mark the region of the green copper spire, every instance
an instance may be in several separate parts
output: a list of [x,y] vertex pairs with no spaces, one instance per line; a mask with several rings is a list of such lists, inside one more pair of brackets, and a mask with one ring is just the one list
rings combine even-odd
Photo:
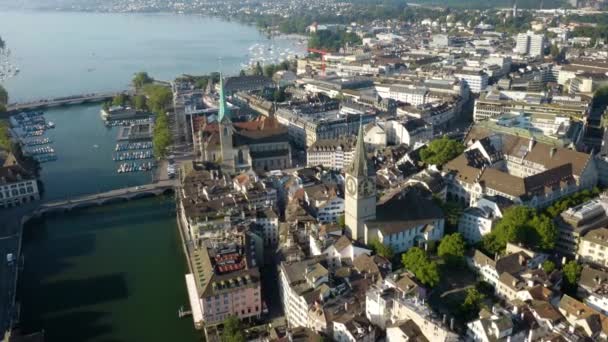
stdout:
[[356,145],[352,163],[349,167],[348,172],[351,175],[355,177],[364,176],[366,177],[370,174],[368,164],[366,151],[365,147],[362,121],[362,117],[360,117],[360,125],[356,143]]
[[218,114],[219,118],[218,117],[219,122],[230,122],[230,112],[227,106],[225,97],[223,80],[223,76],[220,72],[220,79],[219,100],[219,110]]

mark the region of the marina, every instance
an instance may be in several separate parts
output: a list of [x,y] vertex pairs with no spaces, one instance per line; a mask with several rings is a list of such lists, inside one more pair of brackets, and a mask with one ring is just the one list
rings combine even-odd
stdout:
[[127,163],[121,163],[116,172],[121,173],[139,172],[146,171],[150,171],[154,167],[154,163],[152,162],[146,162],[140,163],[134,162],[131,162]]
[[151,116],[150,118],[140,119],[135,119],[117,120],[107,121],[105,122],[106,126],[111,127],[127,127],[133,125],[135,125],[150,124],[154,122],[154,120]]
[[10,124],[12,129],[16,134],[19,139],[22,146],[24,146],[23,151],[25,155],[31,156],[40,163],[44,163],[57,160],[56,152],[54,147],[50,146],[52,139],[44,136],[47,130],[55,128],[55,123],[51,121],[47,121],[42,111],[28,111],[19,113],[10,117]]
[[49,138],[37,138],[29,140],[24,140],[23,143],[26,146],[33,146],[44,145],[52,143],[52,140]]
[[153,158],[153,154],[151,150],[143,150],[145,151],[140,151],[120,152],[115,154],[113,158],[114,161],[125,161],[132,160],[149,159]]
[[147,142],[121,143],[116,144],[115,151],[140,150],[145,149],[151,149],[152,147],[152,142],[150,141],[145,141]]

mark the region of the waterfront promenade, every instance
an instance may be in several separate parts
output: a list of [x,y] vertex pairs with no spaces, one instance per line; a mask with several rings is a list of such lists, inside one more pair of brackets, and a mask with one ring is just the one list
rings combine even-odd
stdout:
[[120,92],[109,92],[82,94],[70,96],[38,100],[29,102],[9,104],[7,107],[7,112],[11,113],[29,110],[36,110],[54,107],[87,103],[91,103],[107,101],[120,94],[131,94],[131,91],[122,91]]

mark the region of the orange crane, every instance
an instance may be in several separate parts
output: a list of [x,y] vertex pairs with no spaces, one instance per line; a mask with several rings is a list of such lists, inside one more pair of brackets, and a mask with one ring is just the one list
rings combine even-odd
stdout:
[[316,53],[321,55],[322,66],[321,67],[322,73],[324,77],[325,75],[325,70],[326,66],[325,61],[325,55],[328,54],[328,51],[319,49],[312,48],[308,48],[307,51],[310,52]]

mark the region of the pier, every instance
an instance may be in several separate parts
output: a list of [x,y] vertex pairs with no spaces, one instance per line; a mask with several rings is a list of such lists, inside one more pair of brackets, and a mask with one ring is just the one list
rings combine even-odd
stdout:
[[133,91],[120,91],[118,92],[106,92],[82,94],[70,96],[36,100],[36,101],[9,104],[7,107],[7,113],[16,113],[21,111],[38,110],[54,107],[73,105],[88,103],[95,103],[110,100],[117,95],[122,94],[131,95]]

